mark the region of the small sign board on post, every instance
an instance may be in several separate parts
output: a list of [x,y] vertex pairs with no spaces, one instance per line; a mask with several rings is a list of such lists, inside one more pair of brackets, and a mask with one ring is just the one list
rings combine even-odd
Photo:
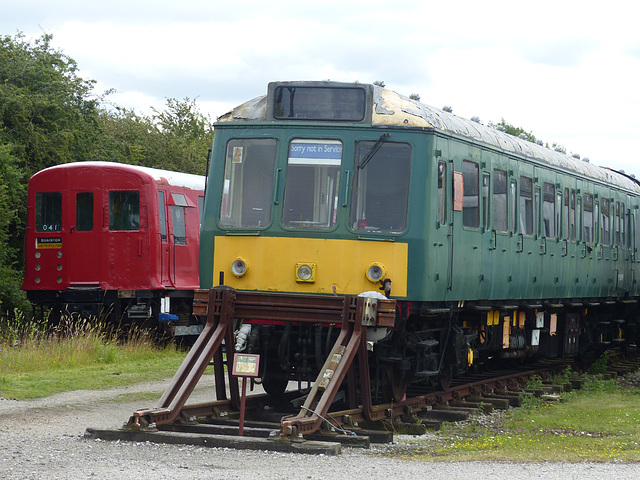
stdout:
[[248,377],[253,378],[259,376],[260,355],[256,354],[241,354],[235,353],[232,368],[232,375],[238,377],[242,377],[242,388],[239,425],[239,436],[243,436],[244,428],[244,422],[246,399],[246,382]]

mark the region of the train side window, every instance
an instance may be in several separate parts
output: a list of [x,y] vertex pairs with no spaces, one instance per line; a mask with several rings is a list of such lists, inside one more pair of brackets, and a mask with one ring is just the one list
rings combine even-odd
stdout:
[[139,229],[140,219],[140,210],[139,191],[109,191],[109,230],[120,230],[131,231]]
[[570,240],[575,241],[576,239],[576,197],[575,190],[572,189],[570,193],[569,200],[569,220]]
[[160,228],[161,240],[166,242],[167,238],[166,213],[165,191],[158,191],[159,199],[159,206]]
[[556,237],[560,237],[562,225],[561,220],[562,222],[562,190],[558,189],[556,192],[556,205],[555,209],[556,217],[555,223],[556,227]]
[[625,205],[622,201],[621,205],[620,214],[620,228],[621,246],[624,247],[626,246],[625,225],[625,216],[626,212],[625,209]]
[[274,202],[274,179],[277,142],[273,139],[233,139],[227,145],[220,214],[220,224],[224,227],[267,227],[271,220],[271,208]]
[[93,230],[93,216],[94,196],[93,192],[78,192],[76,195],[76,229],[79,231],[89,231]]
[[508,228],[508,221],[507,210],[508,206],[507,199],[507,176],[505,171],[494,169],[493,174],[493,194],[492,198],[493,208],[493,229],[500,232],[507,232]]
[[411,148],[408,144],[389,142],[359,141],[356,146],[354,174],[352,190],[349,223],[354,230],[369,232],[381,232],[400,233],[406,229],[411,161]]
[[446,220],[445,210],[446,186],[446,162],[438,162],[438,182],[437,186],[438,192],[438,214],[437,218],[440,225],[444,225]]
[[543,210],[542,208],[543,221],[542,225],[543,229],[542,236],[549,238],[556,237],[555,226],[555,187],[553,184],[545,182],[543,185],[544,189],[543,196]]
[[342,161],[342,143],[337,140],[313,139],[294,139],[289,145],[282,217],[282,222],[286,227],[312,229],[325,229],[333,227],[337,220],[337,213],[340,176]]
[[199,219],[200,227],[201,227],[203,219],[204,203],[204,196],[198,196],[198,205]]
[[584,241],[587,243],[594,243],[593,226],[593,196],[590,194],[584,194]]
[[515,180],[511,180],[510,184],[509,201],[510,226],[513,233],[517,232],[517,197],[517,185]]
[[173,229],[174,243],[178,245],[186,245],[185,213],[185,207],[181,206],[171,205],[172,219],[172,225]]
[[479,227],[480,216],[479,213],[479,168],[477,163],[464,160],[463,163],[462,174],[463,172],[463,226],[468,227],[475,228]]
[[528,177],[522,176],[520,178],[520,230],[523,235],[532,235],[534,231],[533,220],[534,216],[533,209],[533,188],[532,179]]
[[490,173],[483,173],[482,180],[482,214],[483,220],[482,225],[485,231],[489,228],[489,197]]
[[535,190],[534,213],[534,231],[536,235],[540,235],[540,217],[541,187],[536,185]]
[[610,245],[610,230],[611,232],[610,223],[610,201],[603,198],[601,202],[601,214],[602,218],[601,227],[601,243],[604,245]]
[[41,193],[36,193],[36,231],[41,232],[57,232],[61,231],[62,225],[61,219],[62,215],[62,196],[61,192],[43,192]]
[[620,224],[620,202],[616,202],[615,205],[615,217],[614,221],[615,237],[615,245],[619,246],[621,245]]
[[583,230],[582,223],[582,214],[581,216],[582,208],[582,200],[580,196],[576,196],[576,226],[575,239],[580,242]]
[[569,189],[565,187],[564,192],[563,204],[562,221],[562,238],[566,240],[570,239],[570,200]]

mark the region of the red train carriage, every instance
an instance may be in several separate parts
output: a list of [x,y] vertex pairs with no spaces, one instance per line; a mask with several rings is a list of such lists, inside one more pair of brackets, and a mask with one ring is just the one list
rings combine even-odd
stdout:
[[35,174],[29,182],[27,225],[25,237],[25,279],[21,288],[26,291],[30,301],[42,308],[51,308],[54,319],[65,313],[100,317],[125,324],[138,323],[149,320],[165,322],[177,336],[198,333],[199,326],[189,324],[194,289],[198,288],[198,256],[201,208],[204,196],[205,178],[200,176],[108,162],[80,162],[51,167]]

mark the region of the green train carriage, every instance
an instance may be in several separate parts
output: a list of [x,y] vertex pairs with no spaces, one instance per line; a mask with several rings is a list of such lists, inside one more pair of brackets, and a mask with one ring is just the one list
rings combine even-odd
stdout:
[[[371,364],[390,375],[397,397],[409,382],[436,383],[495,358],[576,355],[596,346],[626,345],[636,322],[638,287],[635,274],[637,210],[640,187],[633,179],[420,103],[374,85],[327,82],[278,82],[269,84],[268,94],[243,104],[217,120],[199,249],[201,288],[209,288],[221,282],[238,290],[344,296],[375,290],[399,301],[395,328],[371,338]],[[317,331],[299,332],[294,342],[290,325],[269,325],[268,341],[260,337],[267,326],[254,324],[254,340],[245,348],[268,356],[275,372],[262,372],[273,391],[303,374],[315,379],[314,358],[319,352],[302,347],[316,342]],[[331,328],[320,335],[332,336]]]

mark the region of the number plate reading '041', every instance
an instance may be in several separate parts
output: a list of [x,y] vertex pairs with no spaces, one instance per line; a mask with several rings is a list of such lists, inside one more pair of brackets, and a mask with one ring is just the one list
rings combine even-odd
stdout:
[[46,238],[36,238],[36,249],[49,249],[58,248],[58,249],[62,247],[62,237],[48,237]]

